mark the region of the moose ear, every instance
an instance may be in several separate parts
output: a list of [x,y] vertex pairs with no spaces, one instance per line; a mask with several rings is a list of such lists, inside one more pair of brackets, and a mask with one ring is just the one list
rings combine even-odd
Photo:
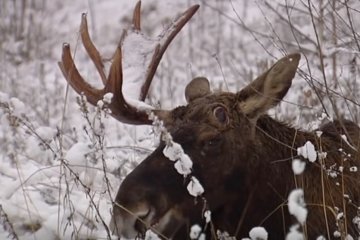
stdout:
[[208,79],[204,77],[196,77],[186,86],[185,91],[185,97],[188,103],[189,103],[195,99],[201,97],[202,97],[210,93],[210,85]]
[[257,119],[262,114],[279,103],[286,94],[291,85],[292,81],[294,77],[301,57],[299,53],[294,53],[282,58],[277,62],[268,70],[239,92],[237,93],[238,105],[243,113],[247,114],[252,119]]

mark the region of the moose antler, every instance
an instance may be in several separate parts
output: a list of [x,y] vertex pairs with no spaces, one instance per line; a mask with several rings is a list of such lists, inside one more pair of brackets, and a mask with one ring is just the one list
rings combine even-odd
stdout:
[[[103,62],[99,53],[92,41],[89,35],[86,17],[83,13],[80,28],[80,33],[82,41],[87,53],[93,62],[97,70],[104,85],[104,89],[97,89],[86,82],[77,69],[72,57],[69,44],[64,42],[61,62],[59,62],[59,66],[64,76],[73,89],[79,94],[84,94],[89,102],[93,105],[97,105],[98,101],[103,99],[104,94],[108,93],[112,93],[113,97],[109,106],[112,116],[121,122],[138,125],[151,123],[145,110],[140,110],[126,102],[122,92],[123,77],[122,62],[122,46],[128,32],[125,29],[119,44],[115,52],[108,76],[105,75]],[[198,9],[200,5],[194,5],[178,17],[168,28],[165,32],[158,37],[158,43],[155,48],[150,62],[146,69],[145,79],[141,89],[139,100],[144,101],[147,95],[151,83],[161,59],[167,48],[171,42],[184,25],[188,22]],[[141,0],[136,5],[133,14],[133,22],[132,31],[136,34],[141,34],[140,18]],[[166,111],[162,110],[152,110],[157,114],[161,116],[166,116]]]

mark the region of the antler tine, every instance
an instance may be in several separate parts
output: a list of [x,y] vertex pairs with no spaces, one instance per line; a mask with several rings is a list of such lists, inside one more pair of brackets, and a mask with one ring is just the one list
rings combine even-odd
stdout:
[[133,25],[134,29],[138,30],[139,32],[141,29],[141,1],[138,1],[134,9],[133,16]]
[[112,116],[121,122],[138,125],[147,124],[151,124],[151,122],[148,118],[147,112],[139,111],[127,103],[123,97],[120,90],[122,86],[122,76],[121,53],[120,47],[118,47],[115,53],[109,76],[106,82],[104,89],[96,89],[86,82],[80,74],[72,58],[69,44],[64,44],[63,47],[62,61],[58,63],[61,70],[66,79],[73,89],[79,94],[84,94],[86,97],[89,103],[96,106],[99,100],[102,100],[105,93],[110,92],[114,95],[109,107],[111,111]]
[[81,94],[83,93],[87,98],[87,99],[92,105],[96,105],[98,101],[102,99],[104,93],[103,90],[96,89],[94,88],[84,80],[78,71],[71,55],[70,46],[69,44],[65,43],[64,45],[63,43],[62,61],[58,63],[59,66],[64,76],[73,89],[78,93]]
[[161,37],[162,42],[158,44],[155,50],[151,61],[147,69],[146,78],[141,90],[140,101],[144,101],[146,97],[150,87],[151,83],[156,71],[161,59],[167,48],[172,41],[175,37],[181,30],[185,24],[189,21],[199,8],[199,5],[194,5],[187,10],[178,17],[168,28]]
[[91,39],[88,31],[88,27],[86,15],[87,14],[83,13],[82,16],[80,28],[80,33],[83,45],[85,47],[86,51],[96,67],[99,74],[104,85],[106,84],[106,77],[104,71],[104,65],[102,61],[101,57],[98,51],[93,43]]

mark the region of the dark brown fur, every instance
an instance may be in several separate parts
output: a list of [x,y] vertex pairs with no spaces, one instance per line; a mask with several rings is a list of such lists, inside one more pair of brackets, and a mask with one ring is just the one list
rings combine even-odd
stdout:
[[[236,94],[230,93],[211,93],[194,99],[185,106],[174,109],[169,116],[171,120],[166,124],[175,142],[180,144],[193,161],[192,175],[198,178],[205,190],[203,197],[212,213],[212,226],[207,228],[206,235],[214,237],[214,230],[218,229],[238,238],[247,237],[250,230],[256,226],[264,226],[269,234],[269,239],[284,239],[289,229],[296,221],[288,212],[287,201],[289,194],[293,189],[300,188],[304,190],[308,213],[306,224],[300,228],[310,240],[322,235],[331,240],[335,229],[350,234],[355,238],[359,236],[359,228],[352,223],[352,219],[358,215],[358,207],[360,203],[360,172],[351,172],[349,168],[355,166],[360,169],[359,143],[360,129],[356,124],[345,120],[330,123],[320,128],[323,132],[319,138],[315,132],[307,132],[288,126],[262,113],[275,104],[277,100],[260,111],[250,112],[238,104],[247,101],[249,96],[240,92]],[[202,215],[204,204],[202,198],[195,199],[187,192],[186,188],[189,178],[184,178],[176,172],[172,162],[163,155],[163,143],[156,150],[129,174],[122,184],[117,195],[113,213],[115,221],[125,221],[129,211],[135,212],[136,217],[147,220],[149,212],[153,214],[151,222],[155,222],[161,219],[165,213],[171,210],[171,218],[166,227],[161,230],[163,235],[177,239],[187,239],[190,225],[197,224],[204,226],[204,219]],[[313,164],[297,155],[297,148],[302,146],[308,141],[312,142],[316,150],[328,154],[324,160],[317,159]],[[295,176],[292,169],[292,161],[295,157],[306,162],[306,168],[303,174]],[[228,121],[223,121],[213,113],[217,106],[225,110]],[[135,229],[142,233],[146,227],[138,220],[134,220]],[[285,84],[284,88],[276,94],[277,99],[284,96],[291,84]],[[339,135],[345,133],[353,146],[349,146]],[[136,214],[137,209],[151,209],[145,214]],[[337,212],[344,212],[345,218],[336,220]],[[329,172],[337,173],[337,177],[330,177]],[[343,167],[342,173],[338,167]],[[350,197],[344,198],[344,193]],[[328,234],[325,220],[327,220]]]

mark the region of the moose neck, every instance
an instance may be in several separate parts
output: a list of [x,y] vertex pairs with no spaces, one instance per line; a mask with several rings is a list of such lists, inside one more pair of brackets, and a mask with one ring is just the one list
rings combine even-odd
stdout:
[[307,141],[311,141],[314,145],[315,143],[316,136],[314,132],[306,132],[299,129],[294,128],[286,124],[273,119],[269,115],[264,115],[257,120],[256,131],[256,135],[261,145],[265,148],[266,154],[270,153],[273,156],[272,161],[288,160],[297,155],[297,148],[303,146]]

